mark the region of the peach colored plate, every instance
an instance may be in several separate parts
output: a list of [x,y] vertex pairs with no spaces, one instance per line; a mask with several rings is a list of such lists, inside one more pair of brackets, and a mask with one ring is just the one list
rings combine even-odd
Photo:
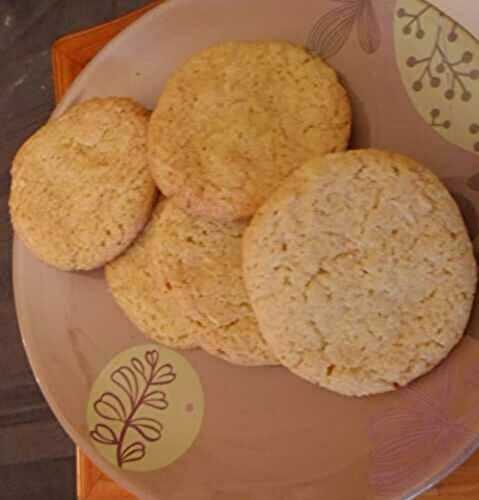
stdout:
[[[142,498],[169,500],[286,500],[409,498],[437,482],[471,454],[479,445],[479,336],[477,306],[465,339],[440,367],[408,388],[393,393],[360,400],[344,398],[311,385],[279,368],[247,369],[233,367],[198,351],[184,354],[201,379],[204,395],[204,414],[201,429],[192,447],[175,462],[159,470],[137,472],[113,466],[94,446],[87,417],[88,396],[102,370],[121,352],[147,342],[114,304],[101,271],[85,274],[63,273],[40,263],[15,239],[14,258],[14,281],[18,316],[25,345],[36,376],[54,412],[76,443],[112,478]],[[229,40],[287,39],[304,45],[328,58],[339,71],[352,95],[355,115],[353,145],[390,148],[413,156],[431,166],[447,183],[460,203],[474,240],[478,234],[479,179],[478,172],[479,126],[467,112],[479,99],[478,77],[479,47],[463,29],[421,0],[298,0],[283,3],[276,0],[172,0],[145,15],[111,42],[80,75],[54,113],[58,115],[73,104],[93,96],[128,95],[152,108],[167,78],[188,56],[213,43]],[[147,349],[143,366],[156,360]]]

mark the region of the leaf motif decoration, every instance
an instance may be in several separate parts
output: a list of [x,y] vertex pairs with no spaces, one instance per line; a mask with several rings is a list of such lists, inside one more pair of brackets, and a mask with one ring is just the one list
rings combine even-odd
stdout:
[[145,457],[146,453],[145,445],[140,442],[134,442],[124,449],[121,454],[120,459],[120,463],[121,465],[125,463],[140,461]]
[[143,400],[143,404],[159,410],[163,410],[167,409],[169,404],[166,398],[166,393],[162,391],[153,391],[146,394],[145,395]]
[[154,419],[145,417],[136,419],[131,422],[130,427],[139,433],[143,438],[149,442],[153,442],[157,441],[162,438],[163,425],[158,421]]
[[145,353],[145,359],[150,366],[154,367],[158,363],[159,355],[158,351],[154,350],[153,351],[149,351]]
[[391,420],[382,422],[383,428],[371,435],[374,445],[371,455],[372,466],[370,480],[377,492],[382,495],[395,496],[415,477],[421,476],[421,472],[432,456],[441,453],[458,440],[463,440],[467,430],[464,426],[438,418],[434,419],[430,414],[428,419],[416,422],[417,415],[404,409],[402,420],[402,429],[397,429],[393,435],[390,429],[398,420],[397,416],[391,415]]
[[172,383],[176,378],[176,374],[173,367],[170,363],[168,363],[161,366],[155,371],[153,375],[151,385],[166,385]]
[[[97,424],[90,435],[93,440],[104,445],[114,445],[116,449],[116,463],[121,468],[125,463],[138,461],[146,456],[146,442],[154,442],[161,439],[164,427],[162,423],[154,418],[137,416],[137,412],[143,407],[149,407],[157,411],[166,410],[169,405],[166,393],[153,387],[171,384],[177,377],[174,367],[171,363],[160,364],[160,354],[158,350],[152,350],[145,352],[142,358],[134,357],[130,359],[129,363],[114,370],[110,375],[110,380],[120,390],[103,392],[93,404],[94,412],[105,421],[118,422],[122,425],[120,429],[103,424]],[[130,433],[136,434],[136,441],[131,444]],[[125,396],[129,399],[127,404]]]
[[454,392],[453,382],[456,370],[451,367],[449,363],[444,362],[434,369],[439,382],[433,391],[425,385],[425,379],[421,379],[405,388],[405,392],[412,396],[414,403],[414,412],[425,412],[429,415],[431,411],[435,414],[444,416],[440,418],[445,418]]
[[381,29],[376,14],[372,5],[371,0],[362,0],[358,16],[358,36],[360,45],[367,54],[373,54],[378,50],[381,43]]
[[119,397],[114,394],[110,392],[105,392],[94,404],[94,409],[97,414],[107,420],[114,421],[124,421],[127,417],[127,412],[125,407],[123,403]]
[[122,366],[113,372],[110,377],[113,382],[125,393],[129,400],[132,407],[134,406],[138,398],[139,394],[139,389],[138,378],[133,369],[128,366]]
[[106,425],[102,424],[97,424],[94,430],[89,433],[92,439],[101,444],[109,445],[113,445],[118,443],[118,439],[116,435],[112,429]]
[[142,377],[146,382],[146,370],[144,365],[142,361],[136,357],[132,358],[131,363],[134,369],[138,374],[142,376]]
[[408,408],[388,412],[383,415],[380,420],[375,422],[374,427],[369,430],[373,446],[370,456],[371,464],[370,480],[377,492],[383,495],[395,495],[421,468],[434,451],[434,440],[440,429],[433,413],[422,415]]
[[447,363],[436,368],[440,382],[433,389],[422,380],[402,390],[408,396],[406,400],[374,416],[368,432],[373,446],[370,454],[371,466],[369,480],[379,496],[395,496],[416,478],[421,476],[432,457],[446,452],[455,442],[463,440],[468,431],[463,422],[450,412],[455,395],[454,371]]
[[313,28],[308,41],[309,48],[315,53],[326,59],[330,58],[340,51],[346,42],[350,35],[358,13],[358,4],[356,0],[355,2],[348,2],[343,6],[334,8],[320,19]]

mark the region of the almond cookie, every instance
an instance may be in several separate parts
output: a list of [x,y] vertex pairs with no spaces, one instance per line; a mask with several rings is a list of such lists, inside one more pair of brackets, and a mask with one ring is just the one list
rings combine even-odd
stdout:
[[155,258],[159,244],[164,236],[161,219],[166,201],[161,201],[154,210],[152,218],[143,232],[131,247],[121,256],[106,266],[105,273],[108,284],[115,300],[129,318],[147,337],[172,348],[189,349],[197,346],[196,338],[198,327],[182,310],[178,295],[168,284],[164,275],[164,268]]
[[405,385],[434,368],[461,339],[469,318],[476,286],[476,266],[471,243],[458,207],[442,183],[426,168],[405,156],[374,150],[363,150],[330,155],[309,162],[290,177],[263,206],[253,220],[244,237],[244,272],[248,291],[264,335],[281,362],[293,372],[311,382],[345,395],[358,396],[386,392]]
[[157,194],[156,188],[148,168],[146,141],[149,112],[131,99],[113,97],[105,99],[93,99],[75,106],[59,118],[49,122],[38,131],[22,146],[13,162],[10,207],[12,221],[16,232],[26,245],[39,259],[62,270],[90,270],[101,266],[122,253],[135,238],[148,220]]
[[276,364],[276,361],[261,334],[243,282],[242,269],[241,242],[246,223],[240,222],[225,223],[211,219],[195,218],[175,206],[172,201],[168,201],[161,215],[161,239],[155,253],[155,266],[161,266],[164,270],[168,288],[179,298],[178,314],[191,319],[195,325],[196,338],[200,346],[209,353],[238,365],[252,366]]
[[324,62],[301,48],[285,42],[230,42],[210,48],[193,57],[172,76],[160,98],[149,128],[149,151],[152,173],[161,191],[190,213],[225,220],[234,220],[251,216],[270,194],[291,171],[313,157],[346,149],[349,140],[351,124],[351,111],[347,93],[338,81],[335,71]]

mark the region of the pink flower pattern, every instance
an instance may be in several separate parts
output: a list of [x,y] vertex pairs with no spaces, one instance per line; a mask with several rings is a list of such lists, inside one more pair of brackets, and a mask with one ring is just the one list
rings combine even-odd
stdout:
[[363,51],[368,54],[372,54],[377,51],[381,43],[381,29],[371,0],[332,0],[339,5],[333,8],[321,18],[314,26],[309,36],[307,45],[314,53],[319,55],[326,59],[330,58],[339,52],[351,35],[354,27],[357,29],[357,36],[359,44]]
[[473,432],[470,424],[479,420],[479,404],[459,417],[451,414],[455,404],[455,395],[453,379],[447,363],[436,370],[442,371],[434,376],[442,383],[434,393],[424,388],[424,379],[403,390],[406,394],[399,403],[375,417],[371,423],[369,430],[372,447],[370,458],[371,463],[369,480],[374,492],[380,496],[394,496],[410,489],[411,484],[418,483],[426,477],[435,460],[456,447],[458,442],[465,442],[468,435]]

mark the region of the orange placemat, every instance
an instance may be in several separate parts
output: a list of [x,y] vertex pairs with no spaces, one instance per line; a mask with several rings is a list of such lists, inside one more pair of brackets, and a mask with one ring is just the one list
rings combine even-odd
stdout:
[[146,6],[110,22],[79,32],[63,37],[56,41],[52,49],[52,61],[55,96],[57,102],[62,98],[66,91],[73,81],[93,57],[112,39],[124,29],[148,11],[166,0],[155,0],[146,5]]
[[[146,6],[114,21],[61,38],[54,44],[52,52],[53,74],[56,100],[60,100],[69,86],[85,66],[107,42],[150,9],[163,2],[165,0],[155,0]],[[77,454],[77,491],[79,500],[132,500],[137,498],[118,486],[105,475],[78,449]],[[479,500],[479,452],[470,460],[441,484],[422,497],[427,500]]]

